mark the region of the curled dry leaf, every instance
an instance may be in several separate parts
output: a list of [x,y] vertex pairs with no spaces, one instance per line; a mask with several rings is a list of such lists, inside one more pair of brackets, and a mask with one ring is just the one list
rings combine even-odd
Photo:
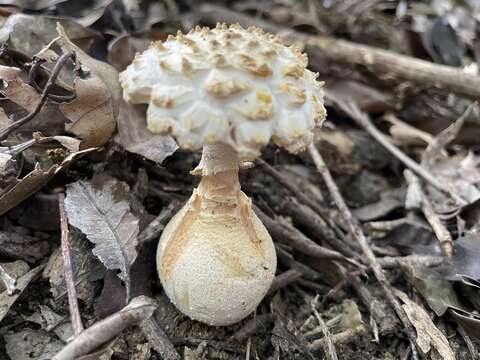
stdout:
[[0,78],[2,82],[0,93],[11,101],[19,105],[30,112],[33,111],[40,99],[40,94],[31,86],[26,83],[24,74],[21,69],[15,67],[1,66],[0,64]]
[[[176,143],[171,136],[165,135],[153,134],[147,129],[146,122],[146,110],[143,106],[127,104],[123,99],[120,103],[119,115],[117,120],[118,134],[115,139],[125,150],[142,156],[157,163],[161,163],[167,157],[174,153],[178,147]],[[147,48],[150,42],[145,39],[138,39],[128,35],[123,35],[114,40],[110,46],[108,57],[110,63],[119,71],[124,70],[132,61],[136,52],[141,52]]]
[[74,52],[80,65],[79,75],[74,79],[76,97],[72,102],[59,105],[59,109],[70,121],[65,127],[66,131],[70,132],[83,139],[82,148],[101,146],[105,144],[110,138],[115,130],[118,113],[118,105],[121,95],[121,91],[118,82],[118,73],[113,67],[105,63],[92,58],[86,54],[83,50],[71,42],[62,26],[58,23],[57,30],[59,36],[56,41],[60,46],[64,52]]
[[38,163],[31,172],[21,179],[11,188],[6,192],[0,195],[0,215],[2,215],[15,206],[19,204],[26,199],[39,190],[51,180],[53,176],[70,165],[75,160],[87,153],[92,152],[95,148],[88,149],[76,152],[69,155],[58,165],[54,165],[46,170],[42,169]]
[[59,23],[63,26],[68,37],[72,41],[83,49],[88,49],[94,39],[99,37],[98,33],[89,29],[85,28],[71,20],[51,17],[27,15],[25,14],[15,14],[8,17],[0,31],[0,43],[7,43],[8,49],[17,51],[28,58],[32,57],[50,43],[56,36],[56,24]]
[[404,303],[403,307],[409,319],[417,331],[417,345],[425,355],[431,352],[436,352],[437,356],[435,358],[446,360],[455,360],[455,355],[446,337],[435,325],[424,308],[408,298],[406,294],[399,290],[396,290],[395,293],[400,299]]
[[95,246],[93,252],[109,270],[120,270],[120,277],[125,281],[128,300],[130,287],[130,268],[137,255],[136,247],[137,243],[137,237],[139,230],[138,219],[131,213],[128,198],[129,189],[127,184],[108,177],[99,176],[89,181],[78,181],[68,186],[65,206],[70,224],[80,229]]
[[164,135],[154,134],[147,129],[145,115],[145,110],[142,106],[126,104],[123,100],[120,105],[120,112],[118,120],[118,134],[115,139],[120,145],[130,152],[135,153],[155,162],[160,163],[167,157],[174,153],[178,147],[174,139],[168,135]]

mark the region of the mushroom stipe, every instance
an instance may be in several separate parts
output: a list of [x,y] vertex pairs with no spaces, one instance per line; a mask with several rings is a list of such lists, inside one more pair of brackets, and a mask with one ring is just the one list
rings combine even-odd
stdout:
[[256,28],[244,29],[237,25],[218,24],[215,29],[197,28],[186,34],[178,33],[176,37],[171,36],[163,43],[156,42],[136,59],[120,76],[125,98],[130,103],[148,103],[147,122],[151,132],[172,134],[182,148],[193,150],[203,149],[201,162],[191,173],[203,177],[188,201],[167,225],[160,238],[157,255],[157,266],[160,279],[168,296],[178,309],[191,318],[213,325],[230,325],[243,319],[255,309],[268,291],[276,272],[276,255],[272,240],[265,227],[253,211],[251,201],[241,190],[237,174],[241,165],[260,156],[261,149],[271,141],[293,153],[303,150],[312,140],[314,126],[320,126],[326,115],[323,100],[322,84],[316,80],[317,75],[306,69],[308,59],[297,48],[284,46],[276,37]]

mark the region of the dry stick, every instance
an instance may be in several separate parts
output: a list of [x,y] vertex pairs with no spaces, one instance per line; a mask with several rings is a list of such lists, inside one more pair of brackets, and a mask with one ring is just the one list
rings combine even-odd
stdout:
[[282,28],[265,21],[215,5],[205,4],[196,9],[204,22],[214,24],[218,22],[239,23],[244,26],[257,26],[273,33],[285,33],[286,37],[294,41],[299,41],[306,44],[306,52],[312,57],[322,56],[337,63],[358,64],[366,66],[377,74],[387,75],[400,79],[411,81],[423,87],[427,86],[441,88],[476,99],[480,98],[480,77],[466,73],[456,67],[441,65],[382,49],[324,36],[309,35],[291,30],[287,32]]
[[130,303],[118,312],[96,323],[82,332],[69,343],[59,352],[51,360],[71,360],[84,355],[88,354],[103,344],[114,338],[129,326],[136,324],[150,317],[159,305],[151,299],[144,296],[140,296],[131,300]]
[[416,333],[403,308],[398,300],[393,293],[392,290],[384,273],[368,243],[366,238],[358,222],[353,216],[350,210],[346,204],[326,165],[321,155],[313,144],[308,145],[309,152],[331,195],[340,212],[347,223],[352,236],[357,240],[373,272],[375,277],[383,289],[389,302],[404,326],[408,337],[412,345],[412,350],[416,351]]
[[418,178],[414,173],[407,169],[404,172],[405,178],[409,184],[411,186],[415,187],[415,190],[418,194],[420,196],[421,208],[425,217],[432,228],[436,236],[439,241],[442,248],[447,256],[451,257],[453,250],[453,240],[451,235],[436,213],[430,201],[424,192],[421,186],[420,182]]
[[49,93],[51,89],[55,84],[57,78],[59,74],[63,67],[69,59],[74,59],[75,56],[74,53],[68,52],[61,55],[58,59],[47,82],[45,87],[42,92],[40,100],[33,111],[22,118],[14,122],[1,130],[0,131],[0,141],[5,139],[10,133],[24,124],[31,120],[39,113],[46,101]]
[[271,294],[274,293],[280,289],[292,283],[297,281],[298,279],[302,277],[303,274],[299,271],[294,269],[290,269],[286,271],[275,277],[267,293],[267,294]]
[[156,350],[163,360],[181,360],[181,357],[175,349],[173,345],[164,331],[160,326],[153,315],[151,317],[143,321],[140,325],[143,332],[147,338],[152,347]]
[[440,265],[445,260],[439,256],[432,256],[424,255],[426,256],[418,255],[409,255],[405,256],[392,257],[388,256],[377,258],[378,263],[380,264],[383,269],[399,268],[405,265],[412,265],[426,267],[435,267]]
[[276,180],[296,197],[303,203],[308,206],[313,210],[317,212],[329,225],[334,231],[340,232],[337,225],[328,210],[307,196],[303,193],[295,186],[291,182],[286,179],[286,177],[269,164],[262,159],[257,159],[257,162],[262,165],[264,170],[272,177]]
[[158,238],[164,229],[168,222],[179,209],[181,205],[180,201],[176,199],[172,199],[170,203],[167,207],[162,208],[160,214],[148,224],[146,228],[139,234],[138,239],[138,243],[140,244],[151,241]]
[[69,235],[68,220],[64,205],[65,195],[62,193],[58,193],[58,198],[61,229],[61,246],[65,276],[69,305],[69,309],[73,331],[75,336],[79,335],[84,330],[80,314],[72,267],[71,258],[69,239]]
[[271,236],[279,241],[288,245],[300,252],[307,255],[321,259],[325,259],[336,260],[349,263],[361,268],[361,265],[337,251],[326,248],[316,243],[290,224],[281,218],[273,219],[268,216],[260,209],[254,205],[254,210],[268,230]]
[[412,159],[389,141],[388,138],[375,127],[366,113],[360,110],[356,104],[352,102],[346,102],[328,94],[326,95],[341,108],[346,113],[361,127],[390,152],[410,169],[436,188],[449,195],[456,200],[462,205],[466,205],[467,203],[464,199],[451,190],[450,188],[439,181],[434,175]]
[[338,360],[338,355],[337,357],[335,346],[332,339],[332,336],[327,326],[321,317],[319,313],[316,308],[318,301],[319,295],[317,295],[311,303],[311,308],[314,315],[318,322],[323,334],[326,341],[326,347],[325,352],[327,359],[332,360]]

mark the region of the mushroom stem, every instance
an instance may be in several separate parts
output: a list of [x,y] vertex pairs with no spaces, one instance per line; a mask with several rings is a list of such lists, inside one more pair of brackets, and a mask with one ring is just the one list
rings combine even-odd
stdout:
[[176,214],[165,228],[160,239],[157,257],[159,275],[166,292],[175,305],[184,313],[192,318],[214,325],[229,325],[242,319],[252,312],[267,292],[274,277],[276,266],[276,255],[271,237],[259,218],[253,213],[251,200],[241,191],[238,174],[239,168],[238,156],[235,150],[227,145],[215,144],[204,146],[201,162],[192,173],[202,175],[201,181],[184,207]]
[[235,170],[238,174],[239,164],[239,160],[238,155],[234,148],[227,144],[216,143],[204,145],[201,160],[199,164],[192,172],[192,174],[206,176],[212,175],[231,170]]

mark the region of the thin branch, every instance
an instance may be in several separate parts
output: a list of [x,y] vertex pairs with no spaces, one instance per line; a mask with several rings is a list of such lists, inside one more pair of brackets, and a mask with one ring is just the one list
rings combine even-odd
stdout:
[[179,209],[181,205],[180,201],[176,199],[171,199],[170,204],[166,207],[162,208],[160,214],[148,224],[146,228],[139,234],[138,239],[138,243],[140,244],[151,241],[158,238],[164,229],[166,224]]
[[297,281],[298,279],[302,277],[302,273],[297,270],[293,269],[290,269],[276,276],[273,281],[267,293],[267,294],[271,294],[274,293],[280,289],[292,283]]
[[311,35],[291,30],[287,31],[283,28],[266,21],[234,11],[218,5],[204,4],[198,7],[198,12],[204,22],[214,25],[218,22],[239,23],[243,26],[257,26],[273,33],[281,33],[288,41],[305,43],[305,50],[311,59],[325,58],[336,63],[342,63],[350,65],[364,65],[379,75],[387,75],[397,79],[411,81],[423,87],[431,87],[445,89],[449,92],[454,92],[475,99],[480,98],[480,76],[471,75],[455,67],[437,64],[387,50],[325,36]]
[[72,267],[71,258],[69,239],[69,235],[68,220],[64,205],[65,195],[62,193],[58,193],[58,198],[61,229],[61,246],[63,261],[64,273],[67,290],[69,305],[69,309],[72,327],[75,336],[79,335],[84,329],[81,318],[79,308],[74,279]]
[[410,186],[414,186],[415,190],[420,197],[420,205],[424,215],[426,219],[431,226],[436,236],[439,241],[442,248],[447,256],[451,257],[453,250],[453,240],[451,235],[444,224],[441,221],[439,217],[435,212],[433,206],[423,190],[421,186],[420,182],[418,178],[414,173],[407,169],[403,172],[405,177]]
[[74,53],[68,52],[61,55],[58,59],[47,82],[45,87],[42,92],[40,100],[33,111],[28,114],[24,117],[14,122],[1,130],[0,131],[0,141],[8,137],[10,133],[31,120],[40,112],[48,97],[48,95],[54,85],[59,74],[63,67],[69,59],[74,60],[75,56]]
[[137,324],[150,317],[158,306],[152,299],[144,296],[140,296],[131,300],[130,303],[118,312],[96,323],[82,332],[70,342],[59,352],[51,360],[71,360],[90,353],[101,345],[109,341],[114,338],[126,328],[132,325]]
[[416,332],[408,318],[403,308],[398,300],[393,293],[389,283],[368,242],[357,220],[353,216],[350,210],[346,204],[323,159],[321,155],[313,144],[308,145],[309,152],[331,195],[341,214],[347,223],[351,234],[357,241],[369,264],[373,272],[375,277],[381,286],[390,304],[403,324],[408,337],[413,346],[414,354],[416,351]]
[[317,202],[313,200],[306,195],[298,189],[298,187],[293,184],[281,173],[269,164],[262,159],[260,158],[255,161],[260,164],[266,172],[283,186],[295,196],[299,200],[303,203],[308,206],[324,219],[334,231],[340,232],[337,225],[328,210]]
[[311,308],[313,313],[319,324],[321,330],[324,336],[326,343],[325,350],[326,358],[330,360],[338,360],[338,358],[332,336],[327,326],[321,317],[319,313],[316,308],[318,301],[319,295],[317,295],[311,303]]
[[173,345],[164,331],[160,326],[153,315],[151,317],[143,321],[140,325],[143,333],[144,333],[152,347],[158,352],[162,359],[169,360],[181,360],[181,357],[175,349]]
[[387,137],[375,127],[366,113],[360,110],[356,104],[352,102],[346,102],[335,97],[327,94],[331,100],[337,104],[339,108],[349,115],[353,120],[398,159],[406,166],[433,186],[452,197],[461,205],[467,205],[466,201],[447,186],[438,180],[434,175],[412,159],[389,141]]

